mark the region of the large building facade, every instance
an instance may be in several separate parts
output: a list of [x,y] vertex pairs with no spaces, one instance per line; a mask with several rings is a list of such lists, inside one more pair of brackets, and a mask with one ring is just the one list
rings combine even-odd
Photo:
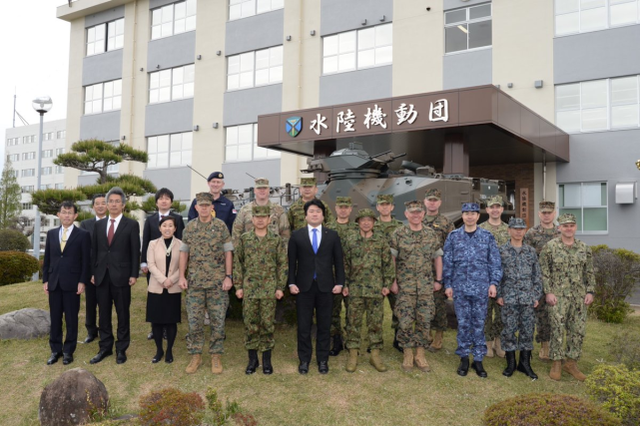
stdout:
[[[513,140],[493,162],[479,151],[493,149],[493,137],[504,133],[473,131],[472,122],[462,131],[461,144],[472,143],[476,151],[469,152],[468,171],[471,176],[504,179],[512,188],[517,211],[527,215],[533,226],[537,202],[544,198],[556,201],[560,212],[572,212],[578,216],[580,238],[591,244],[602,243],[640,251],[637,197],[636,141],[640,138],[640,54],[640,2],[636,0],[437,0],[430,2],[407,0],[78,0],[58,8],[58,18],[71,22],[67,142],[92,138],[125,143],[149,153],[149,164],[120,164],[120,171],[144,175],[157,185],[170,187],[180,200],[190,200],[197,191],[206,190],[205,175],[214,170],[223,170],[227,187],[239,189],[252,185],[252,176],[268,176],[273,186],[296,182],[307,159],[287,149],[266,149],[258,144],[258,116],[334,106],[490,85],[539,118],[542,126],[556,126],[569,135],[570,156],[537,155],[510,161],[507,154],[516,147],[528,124],[511,117]],[[415,149],[428,151],[429,133],[420,133],[419,139],[403,137]],[[67,187],[84,182],[70,170],[64,175]],[[506,118],[511,109],[500,112]]]

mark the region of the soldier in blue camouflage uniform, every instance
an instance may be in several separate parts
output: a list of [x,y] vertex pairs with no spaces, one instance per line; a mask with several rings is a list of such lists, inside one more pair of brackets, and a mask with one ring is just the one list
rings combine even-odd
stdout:
[[509,229],[510,241],[499,247],[502,261],[503,274],[501,283],[498,288],[497,303],[502,307],[501,312],[504,326],[501,336],[503,348],[506,352],[507,366],[503,373],[506,377],[510,377],[516,369],[515,354],[516,350],[520,350],[520,356],[517,370],[522,372],[534,380],[538,378],[531,368],[530,361],[533,348],[533,336],[535,325],[535,314],[534,310],[542,293],[542,280],[537,255],[534,248],[523,243],[526,227],[525,221],[520,218],[510,218],[509,223]]
[[[221,357],[225,335],[225,319],[229,301],[228,290],[232,288],[233,246],[227,226],[222,220],[212,217],[213,196],[209,193],[197,193],[196,198],[196,209],[199,214],[198,218],[189,222],[184,230],[180,254],[180,287],[186,290],[186,305],[189,328],[187,343],[188,351],[192,358],[186,370],[188,374],[194,374],[202,362],[201,356],[205,338],[203,329],[206,310],[209,314],[211,331],[209,351],[212,356],[212,373],[217,374],[222,373]],[[188,276],[184,275],[188,266]]]
[[271,352],[275,345],[274,337],[276,301],[283,297],[288,274],[288,264],[285,244],[281,236],[273,233],[268,229],[270,220],[271,210],[270,206],[252,206],[252,216],[253,230],[245,233],[237,240],[237,244],[234,248],[234,265],[236,297],[243,300],[243,318],[245,326],[245,345],[249,355],[249,361],[245,373],[254,374],[259,364],[257,351],[262,353],[263,374],[272,374]]
[[366,312],[369,341],[371,351],[370,364],[380,372],[388,371],[379,355],[383,346],[382,329],[384,314],[384,297],[389,294],[389,289],[395,279],[395,267],[392,259],[387,237],[383,234],[372,232],[376,218],[374,212],[370,209],[361,209],[356,219],[360,230],[351,233],[343,242],[346,281],[343,293],[345,300],[349,300],[347,307],[347,339],[346,344],[349,354],[346,369],[350,373],[356,370],[361,339],[361,326]]
[[482,365],[482,361],[487,351],[484,334],[484,325],[489,297],[495,297],[502,277],[501,258],[495,239],[491,233],[477,226],[481,207],[476,203],[463,203],[462,208],[462,217],[464,226],[451,232],[444,245],[444,283],[447,297],[453,297],[455,310],[458,322],[458,331],[457,335],[458,347],[455,353],[462,357],[457,373],[462,376],[467,376],[469,365],[469,353],[474,354],[473,366],[478,376],[486,378],[487,374]]
[[[305,218],[304,207],[305,203],[315,198],[318,190],[316,180],[315,178],[300,178],[300,197],[295,202],[291,204],[287,213],[290,225],[290,233],[307,225]],[[330,224],[333,220],[333,215],[328,205],[323,200],[326,214],[324,220],[324,224]]]
[[[404,355],[402,366],[403,370],[408,372],[412,370],[414,363],[423,372],[430,371],[430,367],[425,357],[425,350],[429,345],[428,337],[430,324],[434,309],[433,293],[441,288],[442,260],[442,250],[439,239],[435,231],[423,225],[425,210],[423,202],[415,200],[405,203],[405,215],[408,220],[408,224],[397,229],[392,235],[390,241],[391,252],[395,260],[397,281],[392,284],[391,292],[398,294],[395,312],[399,320],[398,339]],[[436,273],[435,278],[433,274],[434,268]],[[415,358],[413,351],[416,347]]]
[[[580,381],[584,381],[586,377],[577,367],[586,330],[587,308],[594,300],[595,280],[591,249],[583,242],[575,238],[576,227],[576,219],[573,214],[565,213],[558,218],[561,236],[547,243],[541,253],[539,259],[543,277],[543,287],[547,303],[551,328],[550,357],[553,362],[549,376],[554,380],[560,380],[562,369]],[[566,350],[564,343],[565,331],[566,333]]]

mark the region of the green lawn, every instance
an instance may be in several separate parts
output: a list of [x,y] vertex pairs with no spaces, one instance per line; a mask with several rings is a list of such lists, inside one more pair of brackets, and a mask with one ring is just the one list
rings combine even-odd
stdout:
[[[244,411],[254,415],[260,425],[480,425],[483,412],[489,405],[515,395],[531,392],[555,392],[585,396],[584,385],[565,375],[558,384],[547,377],[549,365],[534,359],[533,366],[541,380],[532,382],[519,372],[509,379],[500,375],[505,363],[503,359],[486,359],[485,366],[489,374],[489,379],[479,379],[472,370],[467,377],[459,377],[455,372],[459,360],[455,353],[455,331],[445,333],[444,349],[438,354],[426,354],[433,372],[406,374],[400,368],[402,355],[390,346],[392,335],[389,325],[390,313],[387,306],[385,330],[386,348],[382,354],[390,369],[385,373],[378,373],[369,364],[366,355],[361,356],[358,370],[353,375],[344,371],[345,353],[330,359],[330,374],[321,377],[314,368],[304,377],[297,374],[297,359],[295,351],[295,328],[280,325],[276,331],[276,347],[273,361],[275,372],[272,376],[265,376],[260,372],[250,376],[245,376],[246,354],[244,349],[242,324],[237,321],[228,321],[223,375],[215,376],[211,373],[209,355],[204,356],[205,363],[195,375],[185,375],[184,369],[189,361],[185,346],[186,318],[184,314],[174,353],[174,364],[150,364],[155,350],[154,343],[145,339],[150,327],[144,320],[146,297],[146,280],[140,280],[134,288],[132,307],[132,341],[126,365],[116,365],[114,356],[97,365],[90,365],[89,360],[98,350],[97,342],[78,346],[73,364],[64,367],[61,361],[52,366],[45,365],[50,352],[47,338],[28,341],[0,341],[0,426],[37,424],[39,399],[43,388],[68,368],[81,367],[93,372],[106,386],[111,398],[111,414],[115,416],[137,412],[139,396],[151,390],[173,386],[185,391],[205,393],[207,386],[214,386],[223,400],[229,398],[238,402]],[[622,325],[611,325],[590,320],[580,367],[587,374],[599,363],[612,361],[607,348],[617,333],[628,327],[640,330],[640,317],[634,316]],[[0,314],[27,307],[47,309],[47,300],[39,282],[0,287]],[[83,339],[86,331],[82,327],[79,338]],[[82,304],[80,323],[84,321]]]

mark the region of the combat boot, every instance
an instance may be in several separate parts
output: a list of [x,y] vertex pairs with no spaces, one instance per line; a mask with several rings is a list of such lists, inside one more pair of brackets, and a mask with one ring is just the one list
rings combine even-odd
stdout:
[[263,374],[268,375],[272,374],[273,372],[273,367],[271,361],[271,350],[267,350],[262,353]]
[[503,372],[502,374],[507,377],[511,377],[513,373],[516,369],[516,358],[515,351],[506,351],[506,356],[507,366]]
[[550,344],[547,340],[547,342],[543,342],[541,343],[541,347],[539,353],[539,358],[544,361],[549,361],[550,349]]
[[196,372],[199,367],[202,363],[202,359],[201,354],[193,354],[190,362],[185,371],[188,374],[192,374]]
[[518,362],[517,370],[525,374],[533,380],[537,380],[538,377],[531,368],[530,361],[532,355],[530,350],[522,350],[520,353],[519,364]]
[[494,341],[494,347],[495,355],[501,358],[505,358],[505,351],[502,350],[501,345],[500,339],[498,336]]
[[413,348],[407,347],[408,348],[403,348],[403,352],[404,356],[402,365],[402,369],[406,372],[411,372],[413,368],[414,363],[414,359]]
[[457,370],[457,374],[461,376],[466,376],[468,372],[469,366],[469,358],[470,357],[466,356],[465,357],[461,357],[460,363],[458,368]]
[[435,352],[439,351],[442,347],[443,341],[443,331],[436,331],[435,334],[433,341],[427,349],[431,352]]
[[493,346],[493,342],[495,341],[486,341],[487,352],[486,357],[492,358],[494,357]]
[[245,371],[245,374],[250,375],[250,374],[254,374],[259,366],[258,356],[257,354],[257,350],[250,350],[248,351],[249,361]]
[[397,338],[398,330],[399,329],[395,329],[393,345],[393,347],[402,353],[403,352],[403,348],[401,347]]
[[347,360],[346,371],[352,373],[356,371],[358,359],[358,350],[356,349],[349,349],[349,356]]
[[560,360],[553,360],[552,366],[550,370],[549,376],[552,380],[559,381],[561,380],[562,365],[562,361]]
[[423,347],[417,347],[416,350],[415,363],[418,368],[419,369],[424,372],[431,372],[430,367],[425,357],[425,351]]
[[370,360],[370,364],[379,372],[384,372],[388,371],[386,366],[383,362],[380,356],[380,350],[378,349],[373,349],[371,353]]
[[337,356],[344,348],[341,336],[339,335],[334,335],[333,338],[333,348],[330,350],[329,355],[332,356]]
[[433,330],[430,329],[428,336],[428,341],[427,341],[430,345],[432,342],[434,337],[433,336]]
[[223,372],[223,368],[221,360],[221,354],[212,354],[211,358],[212,362],[212,365],[211,370],[213,374],[220,374]]
[[566,372],[570,374],[576,379],[580,381],[585,381],[586,377],[578,368],[577,365],[577,361],[572,359],[567,359],[562,369]]
[[487,378],[487,373],[484,369],[482,362],[483,361],[478,361],[474,360],[472,366],[472,367],[476,372],[477,375],[482,378]]

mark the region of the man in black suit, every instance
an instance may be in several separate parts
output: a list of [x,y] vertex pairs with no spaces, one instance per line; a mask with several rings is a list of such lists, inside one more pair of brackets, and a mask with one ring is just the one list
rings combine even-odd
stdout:
[[[170,211],[174,198],[174,194],[168,188],[162,188],[156,192],[155,197],[156,205],[159,211],[147,217],[143,229],[143,237],[140,269],[147,275],[147,282],[149,282],[150,276],[149,269],[147,263],[147,253],[149,242],[162,236],[159,227],[160,220],[166,216],[173,216],[176,220],[176,230],[174,236],[178,239],[182,240],[182,233],[185,227],[183,219],[181,215]],[[153,339],[153,330],[147,336],[148,341]]]
[[[46,364],[53,365],[62,355],[64,366],[73,362],[73,354],[76,348],[78,331],[78,316],[80,305],[80,295],[84,290],[90,278],[90,258],[91,242],[89,233],[74,226],[73,222],[77,217],[77,208],[71,201],[63,201],[57,215],[61,222],[61,226],[50,230],[47,235],[43,268],[43,287],[45,292],[49,297],[50,314],[51,322],[49,343],[52,353]],[[66,324],[66,338],[63,345],[62,317],[64,313]]]
[[[94,285],[88,284],[90,285],[85,286],[85,301],[86,309],[85,326],[87,330],[87,336],[82,343],[90,343],[98,337],[97,316],[97,306],[96,289]],[[106,199],[104,194],[95,194],[92,199],[92,204],[91,206],[94,211],[96,216],[92,218],[83,220],[79,227],[89,232],[92,237],[96,221],[98,221],[105,218],[107,213],[107,206]]]
[[126,352],[130,342],[130,319],[131,287],[135,284],[139,274],[140,242],[139,225],[137,221],[122,216],[127,198],[120,187],[113,187],[107,194],[107,203],[109,215],[106,219],[96,222],[92,242],[92,262],[93,274],[92,281],[96,286],[96,292],[99,309],[99,330],[100,338],[98,354],[90,360],[91,364],[99,363],[106,357],[112,354],[114,339],[112,327],[112,303],[116,306],[117,322],[116,363],[121,364],[127,361]]
[[328,374],[328,360],[330,345],[330,328],[332,312],[333,294],[341,293],[345,278],[342,246],[337,232],[322,226],[326,207],[320,200],[314,199],[304,204],[306,226],[293,232],[288,245],[289,267],[289,288],[292,295],[297,295],[297,332],[299,364],[299,374],[307,374],[312,353],[311,330],[314,308],[316,312],[317,333],[316,344],[316,357],[319,373]]

